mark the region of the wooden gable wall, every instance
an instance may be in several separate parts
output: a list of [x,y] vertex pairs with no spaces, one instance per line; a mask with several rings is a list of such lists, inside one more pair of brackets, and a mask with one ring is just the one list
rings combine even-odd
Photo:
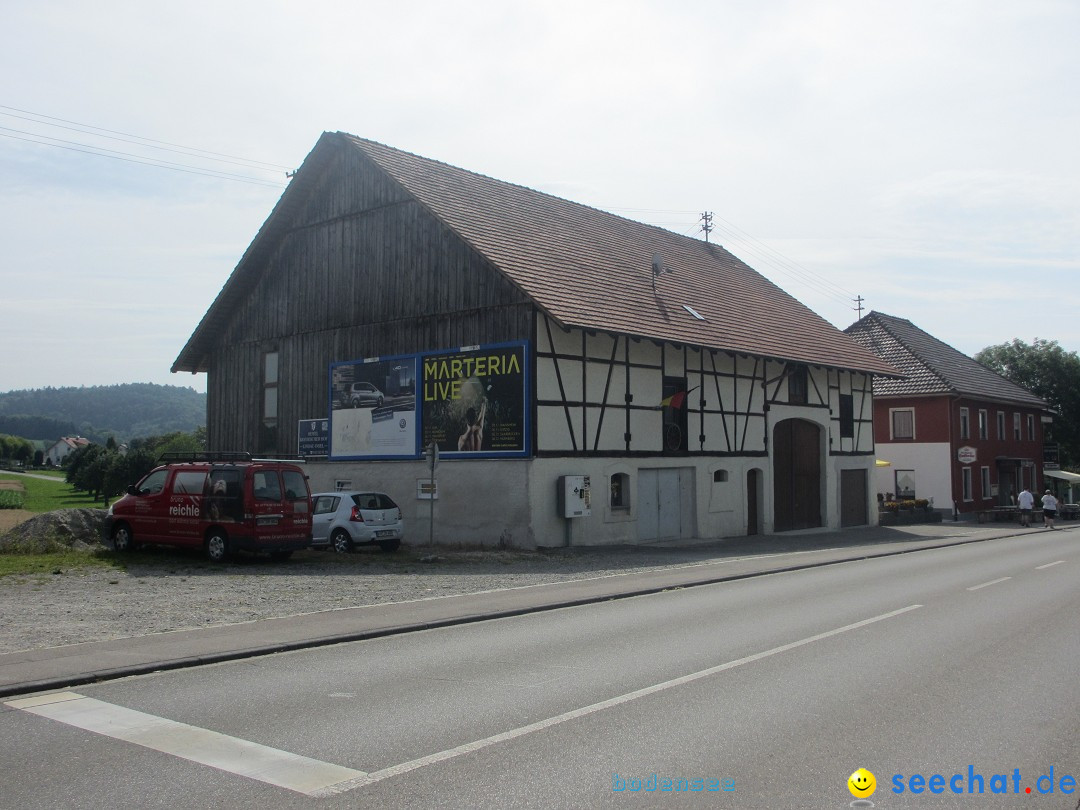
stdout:
[[[208,434],[211,449],[295,454],[297,420],[325,416],[328,411],[328,365],[333,362],[531,338],[534,307],[529,299],[465,242],[355,150],[341,149],[321,167],[310,167],[322,175],[307,185],[308,198],[288,223],[275,223],[274,245],[242,302],[230,315],[227,328],[216,342],[208,364]],[[277,434],[261,429],[264,395],[263,356],[277,351],[279,372]]]

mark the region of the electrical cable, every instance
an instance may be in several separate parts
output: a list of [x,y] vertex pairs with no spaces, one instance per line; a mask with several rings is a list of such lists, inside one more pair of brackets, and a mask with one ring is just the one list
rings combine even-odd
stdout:
[[[106,154],[115,150],[93,151],[99,147],[76,148],[88,146],[84,144],[64,145],[71,142],[49,143],[0,131],[0,136],[22,141],[113,159],[193,174],[277,188],[281,188],[288,184],[267,181],[219,171],[212,169],[187,166],[170,162],[151,159],[142,159],[128,153]],[[9,130],[10,133],[18,130]],[[37,135],[37,137],[50,137]]]
[[[49,123],[51,121],[57,121],[83,128],[76,131],[95,130],[99,133],[110,133],[110,135],[101,135],[91,132],[85,134],[93,134],[99,137],[124,136],[147,142],[143,145],[162,144],[169,147],[175,147],[217,157],[208,159],[226,158],[232,160],[237,160],[281,170],[290,171],[292,167],[249,159],[241,157],[154,139],[114,130],[94,126],[56,117],[46,115],[5,105],[0,105],[0,110],[10,110],[46,120],[33,122],[58,127],[62,125]],[[14,117],[20,118],[23,116],[14,116],[10,113],[0,113]],[[155,146],[151,148],[163,148]],[[61,127],[67,129],[72,127]]]

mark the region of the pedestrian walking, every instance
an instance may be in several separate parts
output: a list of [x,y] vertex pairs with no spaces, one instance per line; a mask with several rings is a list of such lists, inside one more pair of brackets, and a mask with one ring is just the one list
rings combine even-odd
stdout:
[[1043,507],[1044,524],[1046,528],[1054,529],[1054,518],[1055,518],[1058,504],[1057,500],[1053,495],[1050,490],[1046,490],[1045,494],[1041,499]]
[[1034,495],[1025,487],[1017,497],[1017,505],[1020,511],[1020,525],[1023,527],[1030,527],[1031,515],[1034,503]]

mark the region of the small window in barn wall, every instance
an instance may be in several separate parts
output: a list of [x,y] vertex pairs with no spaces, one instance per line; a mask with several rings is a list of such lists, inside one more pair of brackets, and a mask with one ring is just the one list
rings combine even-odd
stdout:
[[274,351],[265,353],[263,357],[263,390],[262,417],[259,441],[259,448],[260,452],[277,453],[278,392],[279,374],[278,353]]
[[853,395],[847,394],[841,394],[839,397],[839,420],[840,436],[843,438],[854,438],[854,408]]
[[621,509],[626,510],[630,508],[629,489],[629,476],[625,473],[616,473],[610,477],[610,505],[612,509]]
[[805,405],[808,401],[808,370],[806,366],[798,365],[792,368],[788,377],[788,403],[794,405]]

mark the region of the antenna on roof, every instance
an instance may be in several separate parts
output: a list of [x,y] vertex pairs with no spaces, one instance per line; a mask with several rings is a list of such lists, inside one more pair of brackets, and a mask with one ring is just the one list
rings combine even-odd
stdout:
[[864,298],[860,295],[855,299],[853,299],[857,306],[852,308],[858,312],[858,320],[861,320],[862,316]]

